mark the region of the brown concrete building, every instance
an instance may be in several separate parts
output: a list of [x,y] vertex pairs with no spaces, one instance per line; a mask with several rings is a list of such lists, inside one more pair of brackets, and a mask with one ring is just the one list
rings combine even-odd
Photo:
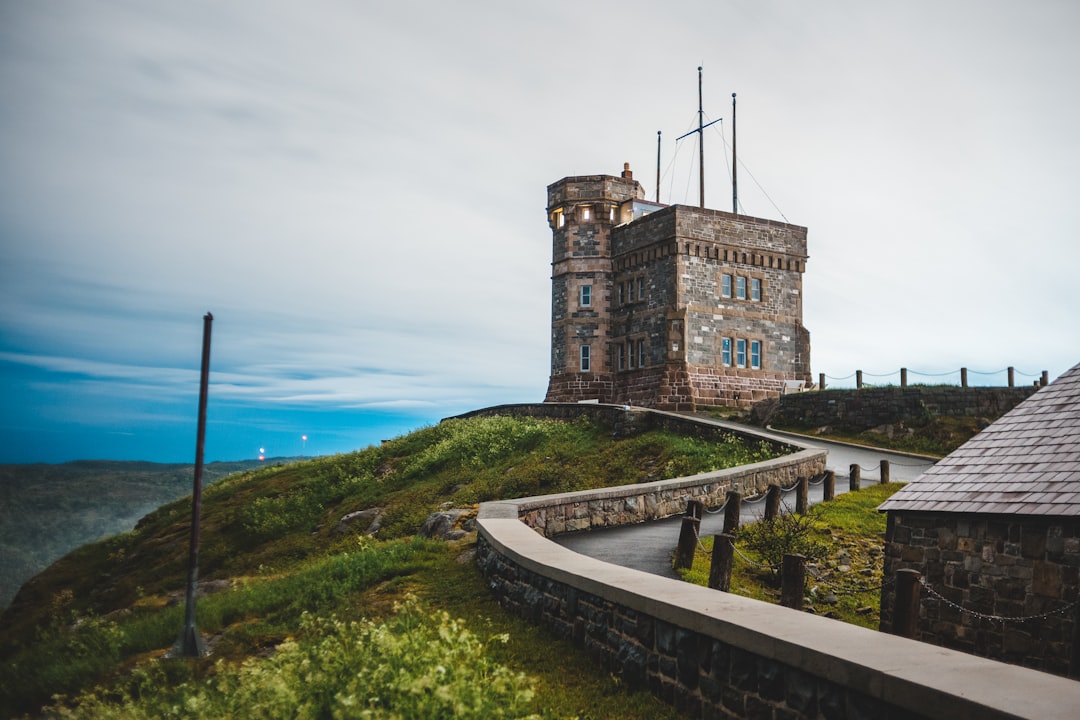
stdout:
[[[888,513],[884,576],[891,579],[899,569],[917,569],[922,578],[916,637],[924,641],[1062,675],[1080,677],[1080,368],[1079,364],[1024,401],[890,498],[879,509]],[[886,584],[881,595],[881,629],[893,629],[895,585]]]
[[741,406],[811,385],[809,332],[802,325],[802,277],[807,261],[806,227],[708,209],[648,202],[627,166],[620,177],[603,175],[568,177],[548,186],[548,216],[553,235],[551,374],[546,402],[593,400],[689,411],[708,406]]

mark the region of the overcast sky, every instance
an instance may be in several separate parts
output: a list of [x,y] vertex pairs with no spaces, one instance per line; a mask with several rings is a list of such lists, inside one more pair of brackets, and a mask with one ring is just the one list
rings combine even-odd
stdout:
[[697,66],[703,65],[706,120],[724,119],[706,131],[707,206],[730,210],[730,98],[737,91],[741,211],[809,227],[804,319],[812,338],[812,371],[840,378],[855,372],[1002,370],[1060,373],[1080,360],[1080,179],[1080,4],[1067,1],[877,2],[442,2],[426,1],[182,2],[0,0],[0,463],[94,458],[192,461],[203,313],[214,312],[207,460],[350,450],[466,410],[500,403],[542,401],[549,371],[550,232],[545,219],[546,185],[570,174],[618,174],[628,161],[651,199],[656,195],[656,131],[663,131],[661,202],[697,204],[696,145],[674,139],[697,123]]

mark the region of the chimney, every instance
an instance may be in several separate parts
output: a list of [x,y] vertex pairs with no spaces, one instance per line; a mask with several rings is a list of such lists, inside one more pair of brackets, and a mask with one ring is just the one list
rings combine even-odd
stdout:
[[634,178],[631,170],[630,169],[630,164],[625,161],[623,171],[621,175],[622,178],[630,179]]

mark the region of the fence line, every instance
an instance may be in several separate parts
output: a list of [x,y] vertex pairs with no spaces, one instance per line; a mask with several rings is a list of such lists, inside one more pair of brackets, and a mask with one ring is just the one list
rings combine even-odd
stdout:
[[1016,387],[1015,376],[1038,378],[1036,385],[1045,386],[1049,381],[1049,373],[1045,369],[1039,373],[1029,373],[1018,371],[1012,366],[997,371],[978,371],[963,367],[956,370],[934,373],[913,370],[903,367],[887,373],[872,373],[861,370],[855,370],[852,374],[840,377],[832,376],[825,373],[819,373],[818,390],[824,390],[827,386],[826,379],[836,382],[842,382],[855,378],[856,389],[860,389],[864,386],[863,378],[890,378],[899,374],[899,384],[901,388],[907,387],[909,374],[925,377],[940,378],[949,377],[959,373],[959,385],[964,388],[969,387],[967,375],[971,374],[989,377],[1006,374],[1007,378],[1007,387],[1011,388]]

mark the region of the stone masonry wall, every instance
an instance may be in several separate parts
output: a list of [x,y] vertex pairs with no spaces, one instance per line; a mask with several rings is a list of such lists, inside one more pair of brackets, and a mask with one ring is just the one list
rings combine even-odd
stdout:
[[549,629],[554,635],[586,649],[606,671],[616,674],[629,688],[645,688],[691,718],[783,718],[787,720],[918,720],[925,716],[869,696],[840,683],[832,682],[792,665],[745,650],[738,645],[658,619],[653,616],[526,569],[501,554],[481,535],[477,547],[477,562],[482,573],[505,610]]
[[1031,387],[1001,388],[997,387],[917,386],[908,388],[893,387],[812,391],[785,395],[780,398],[778,408],[770,420],[771,424],[807,427],[819,427],[829,425],[859,431],[923,416],[951,415],[994,418],[1004,414],[1035,392],[1037,388]]
[[[965,515],[890,512],[885,557],[884,576],[892,578],[899,569],[917,569],[940,597],[922,590],[917,637],[922,641],[1062,675],[1080,673],[1080,608],[1057,612],[1080,601],[1080,518],[1014,518]],[[895,605],[894,586],[883,589],[881,601],[881,629],[892,628]],[[1003,622],[990,617],[1030,617],[1051,613],[1035,622]]]

